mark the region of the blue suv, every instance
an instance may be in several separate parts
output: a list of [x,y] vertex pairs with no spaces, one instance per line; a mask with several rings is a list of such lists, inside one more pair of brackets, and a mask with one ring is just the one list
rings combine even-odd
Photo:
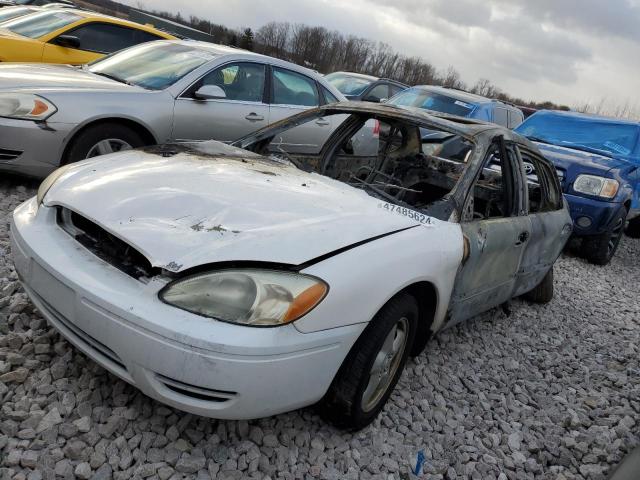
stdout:
[[512,129],[521,124],[524,119],[524,113],[515,106],[503,102],[455,89],[437,86],[415,86],[398,93],[386,103],[398,106],[407,106],[420,108],[493,123]]
[[582,238],[581,254],[592,263],[603,265],[609,263],[617,249],[627,221],[630,220],[627,232],[630,236],[640,236],[640,123],[636,122],[570,112],[540,111],[530,117],[515,130],[537,143],[540,150],[556,166],[574,223],[574,235]]

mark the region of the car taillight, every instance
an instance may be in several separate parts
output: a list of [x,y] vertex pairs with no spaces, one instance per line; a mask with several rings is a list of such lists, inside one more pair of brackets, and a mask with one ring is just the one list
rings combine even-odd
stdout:
[[379,120],[375,120],[375,122],[373,130],[373,135],[375,136],[379,136],[380,130],[380,124]]

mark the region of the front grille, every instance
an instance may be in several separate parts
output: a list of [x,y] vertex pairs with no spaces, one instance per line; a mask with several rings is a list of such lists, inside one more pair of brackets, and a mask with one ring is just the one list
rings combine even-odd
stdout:
[[21,151],[5,149],[0,148],[0,161],[8,161],[13,160],[20,156],[23,152]]
[[154,268],[145,256],[133,247],[104,229],[95,223],[70,209],[58,207],[57,220],[60,227],[96,256],[130,276],[137,279],[150,278],[162,272],[159,268]]
[[219,390],[215,390],[203,387],[191,385],[165,376],[160,374],[156,374],[156,378],[167,388],[172,391],[181,395],[189,397],[198,400],[214,402],[220,403],[228,401],[234,398],[237,394],[236,392],[232,392]]
[[114,369],[124,377],[129,377],[127,370],[120,358],[114,351],[85,332],[61,314],[45,300],[35,292],[30,293],[42,306],[45,311],[66,330],[63,334],[82,346],[93,353],[90,355],[103,363],[109,363],[118,368]]

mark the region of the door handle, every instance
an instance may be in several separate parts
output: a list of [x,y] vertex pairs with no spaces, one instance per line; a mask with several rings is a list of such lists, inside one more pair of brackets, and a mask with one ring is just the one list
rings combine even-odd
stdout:
[[529,238],[530,234],[528,231],[524,231],[526,232],[521,232],[516,243],[516,246],[519,246],[527,242]]
[[321,118],[321,119],[316,120],[316,122],[315,123],[320,126],[326,126],[330,125],[330,122],[327,120]]
[[256,114],[255,112],[251,112],[251,113],[245,116],[245,120],[246,119],[250,121],[260,121],[264,120],[264,116]]

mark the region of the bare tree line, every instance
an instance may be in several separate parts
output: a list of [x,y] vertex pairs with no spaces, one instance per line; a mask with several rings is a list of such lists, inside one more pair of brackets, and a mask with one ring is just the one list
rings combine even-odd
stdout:
[[[324,73],[336,71],[350,71],[394,79],[410,85],[429,84],[459,89],[522,106],[538,109],[553,109],[570,110],[568,106],[560,105],[550,101],[538,102],[511,96],[487,79],[479,79],[475,84],[467,85],[453,66],[441,70],[421,57],[410,57],[399,53],[386,43],[373,41],[322,27],[284,22],[269,22],[255,31],[249,28],[233,29],[192,15],[185,19],[180,12],[152,11],[153,14],[188,26],[210,34],[215,42],[247,49],[293,62]],[[633,105],[628,102],[622,105],[614,105],[604,99],[599,102],[584,102],[572,109],[581,112],[599,114],[625,118],[640,118],[640,104]],[[112,10],[119,14],[128,13],[131,8],[112,0],[80,0],[99,6],[103,10]],[[144,3],[138,2],[138,9],[145,10]]]

